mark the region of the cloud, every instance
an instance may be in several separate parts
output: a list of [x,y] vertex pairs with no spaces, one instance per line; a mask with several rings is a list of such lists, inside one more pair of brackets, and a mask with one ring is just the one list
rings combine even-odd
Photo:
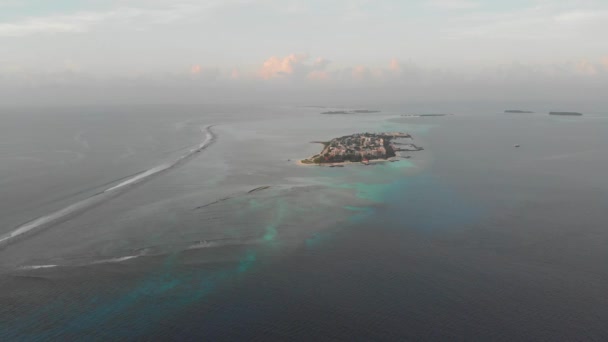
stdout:
[[568,23],[585,23],[591,20],[600,20],[608,18],[608,11],[598,10],[593,11],[589,10],[575,10],[561,13],[554,16],[555,21],[559,22]]
[[205,80],[210,81],[219,79],[220,73],[219,69],[211,67],[203,67],[197,63],[190,68],[190,72],[192,79],[197,80]]
[[198,4],[187,2],[183,2],[175,4],[165,3],[161,6],[135,7],[120,7],[105,11],[81,11],[69,14],[51,14],[43,16],[26,17],[8,22],[0,23],[0,37],[21,37],[30,35],[43,34],[47,35],[52,34],[79,33],[88,32],[98,27],[111,27],[117,25],[132,29],[140,29],[148,25],[168,24],[218,6],[220,5],[214,1],[202,4]]
[[602,57],[601,64],[606,71],[608,71],[608,56],[607,56],[603,58]]
[[326,68],[330,63],[330,61],[324,58],[320,57],[314,61],[313,66],[315,69],[319,69],[321,70]]
[[270,86],[278,81],[282,86],[327,86],[331,87],[400,86],[422,87],[427,86],[457,87],[464,83],[494,85],[517,84],[556,84],[570,81],[594,83],[608,83],[608,58],[583,59],[555,64],[543,63],[508,63],[497,65],[477,66],[466,70],[452,69],[448,67],[420,67],[412,62],[402,63],[396,58],[391,59],[383,66],[378,67],[360,64],[352,67],[347,65],[334,65],[324,58],[311,59],[307,54],[291,54],[284,57],[270,57],[258,68],[248,68],[242,65],[234,68],[222,68],[198,64],[188,65],[172,72],[99,74],[90,66],[80,64],[71,60],[63,60],[57,68],[50,69],[44,67],[30,68],[17,64],[0,64],[0,81],[17,86],[27,85],[79,84],[92,83],[131,82],[139,84],[172,85],[189,85],[202,84],[218,86],[231,85],[263,86],[266,82]]
[[330,80],[330,76],[328,72],[319,70],[314,70],[316,71],[312,71],[307,75],[307,79],[314,81],[326,81]]
[[230,78],[233,80],[237,80],[241,78],[241,73],[238,68],[233,68],[230,74]]
[[145,74],[104,77],[89,74],[87,69],[78,70],[66,60],[63,72],[34,72],[15,65],[9,73],[6,65],[0,65],[0,95],[5,103],[27,104],[35,97],[38,103],[71,103],[88,100],[82,96],[73,96],[88,92],[91,103],[105,103],[109,101],[132,101],[136,103],[146,103],[152,101],[183,102],[218,101],[256,101],[265,102],[290,99],[316,103],[323,98],[333,103],[347,101],[401,101],[405,99],[454,101],[475,100],[483,99],[502,102],[511,99],[519,101],[531,100],[552,103],[557,100],[572,101],[606,101],[601,95],[608,84],[608,73],[601,59],[592,59],[553,65],[541,64],[513,63],[467,71],[419,67],[410,62],[395,64],[396,59],[387,61],[384,66],[376,67],[367,65],[322,67],[309,58],[301,60],[290,56],[272,59],[284,69],[276,71],[276,81],[268,81],[259,76],[259,68],[223,69],[201,65],[187,65],[174,73]]
[[276,79],[294,78],[295,79],[312,79],[317,80],[329,78],[329,74],[321,72],[326,69],[330,62],[329,60],[320,57],[311,62],[308,54],[297,54],[293,53],[285,57],[279,57],[273,56],[266,60],[258,71],[258,77],[265,80]]
[[80,33],[84,32],[94,23],[103,20],[104,15],[100,14],[83,13],[76,16],[62,16],[42,18],[33,18],[11,23],[0,23],[0,36],[11,37],[20,37],[35,34]]
[[590,62],[587,60],[582,60],[578,62],[577,62],[575,66],[575,70],[579,73],[585,75],[593,76],[597,75],[598,71],[598,70],[595,64]]
[[191,73],[197,75],[195,74],[200,74],[202,70],[202,67],[201,66],[197,64],[198,65],[193,65],[191,68]]
[[398,59],[394,58],[391,59],[386,67],[371,67],[363,65],[358,65],[350,69],[350,77],[345,78],[343,73],[341,73],[343,77],[340,79],[344,82],[349,81],[354,81],[359,83],[364,82],[372,82],[378,84],[387,83],[387,84],[401,81],[404,74],[404,69]]
[[308,55],[304,54],[290,54],[289,56],[282,58],[274,56],[271,57],[264,62],[262,67],[259,72],[260,77],[267,80],[269,79],[281,77],[294,74],[297,68],[302,65],[302,62],[308,59]]
[[[313,59],[306,53],[293,53],[283,57],[273,56],[265,60],[259,68],[253,71],[241,68],[226,69],[224,80],[238,80],[248,82],[259,80],[267,81],[276,80],[288,80],[302,84],[309,82],[322,82],[336,85],[354,83],[360,84],[369,83],[379,84],[400,82],[405,79],[412,82],[419,70],[416,66],[410,63],[403,66],[396,58],[391,59],[385,67],[372,67],[364,65],[331,67],[331,63],[328,59],[321,57]],[[209,69],[197,64],[190,68],[190,74],[195,75],[207,74]]]
[[473,9],[479,7],[479,3],[474,1],[466,0],[428,0],[427,5],[433,8],[443,10],[456,10]]
[[389,65],[389,70],[390,70],[396,73],[401,71],[402,69],[399,60],[396,59],[396,58],[392,58]]
[[372,74],[369,68],[365,66],[361,65],[360,65],[353,67],[351,74],[353,79],[361,81],[368,80],[371,78]]

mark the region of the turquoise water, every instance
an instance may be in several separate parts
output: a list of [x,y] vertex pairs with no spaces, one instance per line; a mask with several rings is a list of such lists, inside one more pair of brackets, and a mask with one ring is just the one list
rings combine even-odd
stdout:
[[[207,240],[202,243],[200,250],[195,242],[190,250],[168,245],[168,236],[161,230],[146,236],[146,244],[154,246],[166,244],[157,256],[138,258],[125,261],[130,269],[142,263],[150,263],[148,274],[132,277],[123,285],[105,292],[93,286],[87,289],[75,288],[76,292],[94,293],[78,301],[73,301],[73,292],[55,299],[46,299],[48,303],[16,322],[7,329],[8,336],[38,339],[59,338],[64,336],[83,337],[95,330],[94,338],[132,338],[143,336],[166,316],[175,314],[203,300],[227,282],[232,282],[255,269],[260,257],[273,260],[302,245],[309,249],[322,248],[344,229],[373,218],[376,208],[394,188],[402,186],[402,178],[417,166],[409,159],[393,163],[387,163],[366,167],[353,165],[339,171],[316,167],[297,169],[308,179],[306,184],[297,186],[282,184],[252,196],[237,192],[209,208],[212,212],[216,207],[223,213],[229,213],[220,224],[223,238],[208,251],[204,247]],[[187,222],[183,215],[174,211],[154,219],[162,225],[175,228]],[[80,266],[76,264],[67,268],[39,269],[39,273],[75,274],[80,267],[93,268],[100,266]],[[183,269],[182,261],[184,254],[201,256],[194,257],[196,263],[203,262],[201,270]],[[115,249],[131,248],[128,240],[121,239],[112,244]],[[396,130],[396,125],[378,121],[377,130]],[[219,260],[211,261],[211,266],[205,266],[207,254],[220,254]],[[189,232],[181,237],[187,240],[201,241]],[[416,132],[428,132],[427,126],[421,126]],[[358,125],[370,128],[368,123],[362,120]],[[227,252],[216,252],[215,249],[233,249]],[[41,289],[41,297],[46,297],[45,289]],[[169,241],[180,242],[174,235]],[[223,179],[213,176],[218,184]],[[97,296],[98,290],[107,294]],[[315,227],[307,229],[307,223]],[[108,330],[99,328],[107,326]]]

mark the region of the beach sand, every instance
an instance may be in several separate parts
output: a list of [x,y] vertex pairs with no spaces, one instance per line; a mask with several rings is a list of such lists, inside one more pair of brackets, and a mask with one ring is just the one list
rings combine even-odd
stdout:
[[[355,164],[366,165],[362,162],[350,162],[350,161],[330,163],[305,163],[304,164],[302,160],[297,160],[296,164],[302,166],[315,166],[328,167],[342,165],[351,165]],[[368,164],[374,164],[390,162],[398,161],[402,158],[396,157],[391,157],[393,158],[385,159],[380,159],[370,160],[369,159]]]

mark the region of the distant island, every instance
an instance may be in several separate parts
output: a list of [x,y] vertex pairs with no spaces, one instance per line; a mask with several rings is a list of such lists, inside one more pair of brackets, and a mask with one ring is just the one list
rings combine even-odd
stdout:
[[330,111],[322,112],[321,114],[329,115],[344,114],[357,114],[374,113],[378,113],[381,111],[377,110],[340,110],[338,111]]
[[454,114],[448,114],[439,113],[435,114],[404,114],[400,116],[407,117],[436,117],[449,116]]
[[320,113],[322,114],[326,114],[330,115],[337,114],[354,114],[353,112],[347,111],[327,111],[325,112]]
[[378,113],[381,111],[377,110],[354,110],[351,112],[356,113]]
[[569,116],[581,116],[584,114],[577,112],[551,112],[548,114],[552,115]]
[[[396,156],[396,152],[403,151],[418,151],[423,149],[413,144],[397,143],[392,142],[393,139],[404,138],[412,139],[408,133],[394,132],[388,133],[359,133],[332,139],[328,142],[316,142],[324,145],[323,150],[318,154],[306,159],[299,161],[303,164],[329,164],[351,162],[360,162],[367,164],[372,160],[384,159],[385,160]],[[397,144],[404,147],[396,147]]]
[[533,111],[521,110],[506,110],[503,112],[508,113],[534,113]]

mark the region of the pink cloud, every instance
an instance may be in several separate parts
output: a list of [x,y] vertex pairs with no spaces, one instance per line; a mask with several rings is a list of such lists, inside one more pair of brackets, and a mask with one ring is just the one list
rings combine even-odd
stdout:
[[370,71],[367,67],[360,65],[353,68],[351,73],[353,78],[354,79],[359,80],[363,80],[367,79],[371,76],[371,72]]
[[601,63],[605,70],[608,70],[608,56],[604,57],[601,61]]
[[582,74],[587,75],[595,75],[597,74],[597,70],[596,66],[592,63],[586,60],[582,60],[578,62],[577,62],[575,66],[576,71]]
[[398,72],[402,69],[399,61],[395,58],[392,58],[389,65],[389,70],[393,71],[394,72]]
[[326,71],[330,61],[321,57],[315,59],[311,61],[307,54],[291,54],[285,57],[278,57],[274,56],[267,59],[257,73],[258,77],[265,80],[286,78],[316,81],[325,81],[330,79],[330,72]]
[[258,74],[261,78],[266,80],[274,78],[281,77],[294,74],[299,65],[300,65],[309,58],[307,54],[290,54],[288,57],[280,58],[275,56],[271,57],[263,63],[262,67],[259,71]]
[[196,75],[201,73],[202,72],[202,68],[201,66],[197,64],[198,65],[193,65],[190,70],[192,74]]
[[240,71],[236,68],[234,68],[231,72],[230,78],[234,80],[240,79],[241,77]]

